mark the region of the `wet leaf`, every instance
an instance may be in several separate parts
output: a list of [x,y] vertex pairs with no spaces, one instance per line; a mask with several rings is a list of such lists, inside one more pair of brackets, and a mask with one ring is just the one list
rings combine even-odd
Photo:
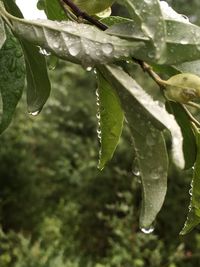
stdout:
[[101,145],[99,163],[98,168],[103,169],[105,165],[113,156],[115,150],[118,144],[122,131],[123,127],[124,115],[119,98],[114,88],[113,89],[100,73],[98,73],[98,92],[97,96],[98,112],[99,122],[100,124],[98,129],[98,133],[100,139]]
[[159,2],[158,0],[150,0],[152,1],[144,0],[125,0],[125,3],[131,16],[137,23],[140,27],[141,30],[148,39],[149,39],[153,46],[155,55],[153,55],[157,60],[161,61],[165,61],[166,39],[166,30],[165,23]]
[[16,34],[28,41],[44,48],[61,58],[77,63],[81,63],[85,66],[90,66],[99,63],[103,63],[110,62],[114,60],[119,60],[119,58],[125,58],[134,54],[143,43],[137,42],[138,43],[131,42],[112,36],[106,34],[106,33],[99,30],[93,26],[72,22],[60,22],[48,20],[43,20],[31,21],[15,19],[7,14],[13,23],[13,28]]
[[0,18],[0,49],[2,47],[6,39],[6,35],[3,21],[1,17]]
[[190,190],[191,198],[189,208],[189,212],[184,226],[181,232],[179,233],[182,235],[184,235],[191,231],[192,229],[200,223],[200,131],[198,130],[196,130],[196,134],[197,152],[197,158],[194,167],[193,177]]
[[169,102],[166,102],[167,111],[175,115],[174,116],[181,129],[183,138],[183,148],[185,163],[185,169],[188,169],[192,167],[193,166],[196,159],[196,142],[195,137],[193,131],[191,127],[191,123],[188,117],[188,116],[183,108],[179,103],[171,102],[167,101]]
[[12,119],[15,110],[19,100],[20,100],[25,83],[25,74],[24,59],[22,50],[20,44],[16,38],[7,30],[7,39],[4,44],[0,52],[0,78],[1,76],[0,83],[0,89],[3,106],[3,112],[1,117],[0,128],[0,133],[2,133],[9,125]]
[[[167,187],[168,158],[164,139],[161,130],[156,128],[157,123],[155,123],[156,119],[151,116],[145,108],[144,103],[139,103],[141,102],[139,98],[144,96],[145,92],[127,74],[117,67],[113,66],[107,66],[105,67],[100,67],[100,70],[109,82],[118,92],[125,115],[133,137],[142,183],[143,197],[140,219],[140,226],[145,232],[145,229],[149,229],[155,219],[157,214],[160,210],[164,201]],[[141,90],[143,92],[137,92]]]
[[175,120],[173,115],[170,115],[165,109],[164,105],[153,100],[128,74],[124,72],[121,68],[114,65],[108,65],[104,66],[98,67],[105,77],[113,87],[117,90],[120,97],[120,100],[125,102],[131,99],[132,103],[132,107],[137,107],[137,113],[142,115],[147,120],[156,128],[160,130],[167,129],[171,132],[172,140],[172,154],[175,162],[179,167],[184,168],[184,157],[182,149],[182,142],[183,140],[181,131],[179,126]]
[[[39,53],[39,48],[36,46],[17,36],[19,38],[25,57],[26,68],[27,88],[27,96],[28,112],[32,114],[36,114],[41,110],[43,106],[46,102],[48,98],[50,93],[51,87],[47,71],[46,62],[44,56]],[[6,0],[5,5],[6,9],[12,14],[16,16],[21,18],[23,16],[18,7],[12,0]]]
[[182,64],[172,66],[175,67],[173,68],[180,72],[185,73],[187,72],[192,73],[196,75],[200,76],[200,60],[194,60],[194,61],[182,63]]
[[155,54],[155,49],[151,43],[149,38],[143,31],[140,24],[135,20],[131,22],[127,22],[115,25],[109,28],[106,32],[113,35],[130,40],[136,41],[143,41],[145,43],[145,47],[141,48],[137,53],[136,58],[150,62],[154,63],[165,64],[169,65],[182,63],[186,61],[191,61],[195,60],[200,59],[200,27],[190,23],[187,21],[183,21],[171,20],[165,19],[167,36],[166,34],[166,46],[167,44],[166,52],[164,60],[156,59]]
[[56,21],[66,20],[66,14],[65,14],[63,9],[62,9],[60,4],[58,0],[45,0],[45,12],[48,18],[52,20],[58,20]]

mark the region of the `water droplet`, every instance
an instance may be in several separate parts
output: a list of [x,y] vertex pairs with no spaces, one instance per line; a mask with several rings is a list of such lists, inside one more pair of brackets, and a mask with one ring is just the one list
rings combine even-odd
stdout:
[[71,46],[67,49],[69,49],[69,53],[73,56],[77,56],[80,52],[80,47],[78,43],[77,45],[75,44]]
[[102,50],[104,54],[109,55],[113,52],[114,49],[112,44],[106,43],[108,44],[103,44],[102,46]]
[[86,71],[90,72],[93,68],[90,66],[89,65],[86,69]]
[[141,227],[141,231],[146,234],[149,234],[153,232],[154,231],[154,227],[152,225],[149,227]]
[[60,43],[58,42],[54,42],[53,45],[54,48],[57,49],[60,47]]
[[33,116],[37,116],[38,115],[40,111],[38,110],[39,111],[29,112],[29,114]]
[[134,168],[132,172],[133,172],[134,175],[138,177],[139,176],[141,175],[140,170],[138,168]]
[[188,44],[188,40],[184,38],[183,37],[180,41],[180,43],[184,45],[187,44]]
[[39,48],[39,53],[46,56],[49,56],[51,53],[47,51],[47,50],[40,47]]
[[152,59],[155,57],[155,52],[154,51],[150,51],[148,54],[148,56],[151,60]]
[[190,188],[189,193],[190,196],[192,196],[192,188]]

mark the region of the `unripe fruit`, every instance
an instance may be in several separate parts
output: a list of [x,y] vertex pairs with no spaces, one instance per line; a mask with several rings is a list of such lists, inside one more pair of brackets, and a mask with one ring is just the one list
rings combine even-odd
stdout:
[[164,82],[165,86],[165,95],[169,100],[181,103],[186,103],[196,98],[200,98],[200,77],[196,75],[189,73],[183,73],[181,74],[175,75],[171,77],[171,78]]
[[86,12],[91,15],[93,15],[101,12],[108,8],[113,4],[115,0],[73,0],[74,4],[76,4],[81,10]]

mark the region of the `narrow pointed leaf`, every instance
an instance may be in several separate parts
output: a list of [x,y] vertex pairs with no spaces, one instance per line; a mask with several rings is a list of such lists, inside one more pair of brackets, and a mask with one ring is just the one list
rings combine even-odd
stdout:
[[138,24],[139,24],[144,35],[148,37],[154,48],[155,52],[155,58],[160,60],[160,61],[165,59],[161,57],[165,57],[166,43],[166,30],[165,23],[159,2],[158,0],[144,1],[146,0],[125,0],[125,4],[127,5],[129,13],[134,18],[134,22],[136,19]]
[[190,168],[195,165],[194,164],[196,159],[196,142],[195,137],[193,131],[191,127],[191,123],[188,117],[188,116],[183,108],[179,103],[171,102],[168,101],[166,104],[167,109],[170,113],[174,114],[174,116],[181,129],[183,137],[183,148],[185,163],[185,169],[189,169]]
[[100,31],[96,27],[84,24],[77,23],[69,21],[63,22],[47,20],[41,20],[33,21],[21,20],[11,17],[7,13],[7,15],[12,22],[15,33],[25,40],[40,46],[46,49],[62,59],[68,60],[77,63],[81,63],[85,66],[95,65],[97,63],[103,63],[115,61],[121,58],[125,58],[135,54],[139,47],[143,46],[142,42],[135,43],[120,39],[120,38],[108,35],[104,32]]
[[3,21],[1,17],[0,18],[0,50],[3,45],[6,39],[6,35]]
[[[157,119],[150,119],[150,116],[147,116],[147,112],[138,100],[139,91],[135,99],[134,90],[138,91],[140,88],[132,80],[129,76],[117,67],[111,66],[107,66],[105,67],[100,67],[100,70],[109,82],[118,92],[125,115],[133,137],[141,177],[143,193],[143,198],[140,219],[140,224],[141,228],[149,228],[155,219],[162,206],[165,197],[167,186],[168,157],[167,155],[164,138],[160,129],[156,129],[152,122]],[[131,93],[129,87],[131,85],[132,90]]]
[[99,67],[100,71],[102,72],[104,76],[109,82],[118,92],[120,96],[120,99],[124,99],[124,102],[130,98],[132,99],[132,105],[138,107],[138,113],[142,113],[144,117],[148,120],[158,129],[162,130],[167,128],[171,132],[172,140],[172,152],[175,163],[181,168],[185,167],[184,166],[184,157],[182,149],[182,142],[183,140],[181,131],[179,126],[175,120],[173,115],[169,114],[165,109],[164,105],[153,100],[128,74],[124,72],[121,68],[114,65],[108,65]]
[[98,164],[99,169],[103,169],[105,165],[113,156],[115,150],[117,146],[122,132],[124,116],[121,106],[119,98],[115,90],[109,84],[99,72],[98,74],[98,89],[97,102],[99,105],[98,115],[99,117],[99,127],[98,132],[99,130],[101,144],[99,162],[99,166]]
[[20,44],[16,38],[7,30],[7,39],[4,44],[0,52],[0,78],[1,76],[0,83],[0,89],[3,106],[3,112],[1,117],[0,126],[0,133],[2,133],[9,125],[12,119],[15,110],[19,100],[20,100],[25,83],[25,70],[23,53]]
[[200,59],[200,27],[197,26],[186,21],[181,21],[165,19],[166,29],[166,50],[165,57],[160,60],[156,58],[155,53],[155,48],[152,44],[149,38],[143,31],[140,24],[135,20],[131,22],[127,22],[115,25],[106,30],[107,33],[126,39],[136,41],[142,41],[145,43],[145,47],[141,48],[137,53],[136,58],[137,58],[154,63],[165,64],[171,65],[172,64],[177,64],[189,61]]
[[[25,56],[26,69],[27,81],[27,95],[28,113],[36,113],[40,111],[46,102],[48,98],[50,93],[51,87],[47,71],[46,62],[44,56],[39,53],[39,48],[23,39],[18,36]],[[11,0],[6,0],[5,5],[6,9],[12,14],[18,17],[22,17],[22,14],[16,4]]]
[[187,219],[183,228],[181,232],[179,233],[182,235],[186,234],[189,232],[196,226],[200,223],[200,131],[196,131],[197,152],[197,157],[194,168],[193,177],[190,190],[191,198],[189,207],[189,211]]

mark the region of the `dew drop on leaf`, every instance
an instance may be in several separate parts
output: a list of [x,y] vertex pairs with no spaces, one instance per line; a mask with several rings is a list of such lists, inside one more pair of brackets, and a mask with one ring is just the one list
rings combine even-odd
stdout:
[[106,43],[108,44],[103,44],[102,46],[102,50],[104,54],[109,55],[113,52],[114,49],[112,44]]
[[152,225],[149,227],[141,227],[141,231],[145,234],[149,234],[153,232],[154,231],[154,227]]
[[30,112],[29,114],[33,116],[37,116],[38,115],[40,111],[38,110],[39,111]]

